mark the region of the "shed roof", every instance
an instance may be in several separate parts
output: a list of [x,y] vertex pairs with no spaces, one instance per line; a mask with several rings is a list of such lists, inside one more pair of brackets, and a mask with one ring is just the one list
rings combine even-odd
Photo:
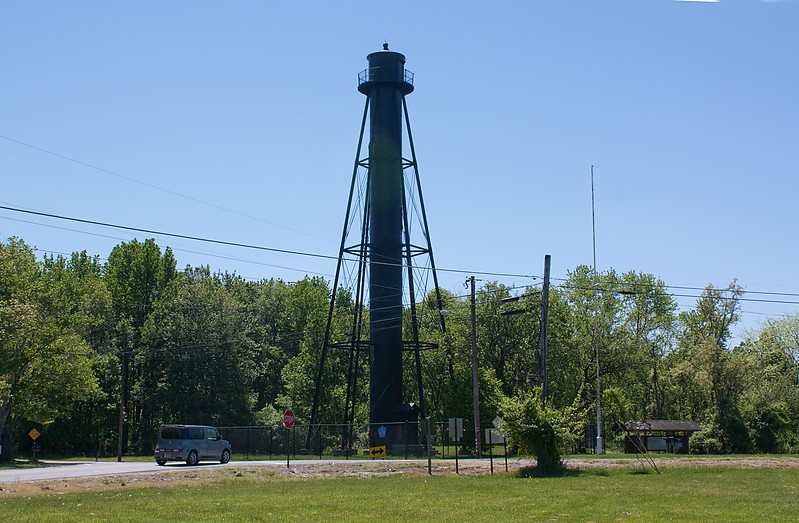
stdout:
[[627,420],[624,424],[626,430],[643,432],[650,431],[688,432],[693,432],[698,431],[702,428],[696,423],[688,420]]

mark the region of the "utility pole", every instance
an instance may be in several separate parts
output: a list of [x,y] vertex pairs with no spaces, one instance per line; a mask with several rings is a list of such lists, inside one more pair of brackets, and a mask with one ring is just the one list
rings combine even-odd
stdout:
[[542,306],[540,332],[541,380],[542,378],[542,404],[545,403],[548,397],[548,382],[547,359],[547,336],[548,314],[548,304],[550,281],[550,277],[551,255],[545,255],[544,270],[544,276],[542,296]]
[[125,410],[127,399],[127,385],[128,363],[128,339],[127,330],[123,335],[123,344],[121,356],[121,369],[120,392],[120,404],[118,426],[117,459],[118,463],[122,461],[123,450],[124,430]]
[[471,315],[472,337],[472,366],[473,388],[473,409],[475,434],[476,458],[482,458],[481,440],[479,398],[479,385],[478,362],[476,327],[476,318],[475,277],[471,276],[469,280],[471,287]]

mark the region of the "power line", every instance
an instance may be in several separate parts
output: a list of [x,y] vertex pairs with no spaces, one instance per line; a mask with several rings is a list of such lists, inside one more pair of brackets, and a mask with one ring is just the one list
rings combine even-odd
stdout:
[[[170,245],[173,251],[197,254],[223,259],[253,264],[294,271],[321,276],[330,276],[330,274],[274,264],[214,253],[207,251],[197,251]],[[3,219],[55,229],[89,235],[121,241],[125,241],[127,238],[102,234],[49,224],[7,217],[1,217]],[[53,251],[55,254],[72,255],[59,252]],[[41,249],[36,249],[45,252],[51,252]]]
[[[334,260],[338,260],[336,256],[255,245],[147,229],[78,218],[13,207],[5,205],[0,205],[0,209],[37,216],[117,229],[215,244],[293,255]],[[536,275],[532,275],[458,269],[437,268],[438,271],[460,274],[470,274],[490,276],[541,279]],[[738,297],[739,302],[747,302],[799,305],[798,301]],[[121,238],[83,231],[11,218],[5,218],[12,220],[113,239],[122,240]],[[742,289],[742,294],[773,296],[799,297],[799,293],[795,293],[746,290]],[[663,287],[668,289],[705,291],[705,288],[664,284]],[[601,291],[606,289],[560,285],[559,288],[569,288],[577,290],[594,291]],[[186,250],[188,253],[203,254],[241,261],[248,261],[221,255]],[[670,293],[672,297],[695,298],[701,298],[702,295]],[[299,270],[290,267],[251,261],[257,264],[290,270]],[[637,283],[631,287],[646,290],[655,288],[651,285],[644,285]],[[551,279],[564,282],[569,279],[552,277]],[[387,262],[375,262],[387,265],[395,265]],[[352,263],[358,260],[344,260]],[[509,289],[515,289],[521,287],[513,287]],[[722,291],[727,289],[716,289]]]
[[[285,254],[323,259],[338,260],[337,256],[256,245],[201,237],[142,228],[115,224],[36,211],[23,209],[0,204],[0,209],[9,211],[62,220],[142,233],[183,239],[214,244]],[[535,279],[539,277],[531,275],[455,269],[437,268],[436,271],[463,274],[471,274],[491,276],[525,278]],[[403,265],[394,263],[377,261],[373,263],[384,265]],[[348,259],[344,261],[356,262],[357,260]]]
[[[741,288],[740,290],[742,294],[746,294],[774,296],[799,297],[799,293],[760,291],[749,290]],[[623,288],[618,291],[630,290],[634,293],[646,292],[655,288],[655,285],[636,283],[630,285],[620,282]],[[663,283],[663,288],[667,289],[705,291],[707,287],[698,287],[671,285]],[[594,287],[560,285],[559,288],[568,288],[577,290],[594,291],[605,291],[610,290]],[[738,298],[742,301],[759,301],[767,303],[778,303],[799,304],[799,302],[774,300],[764,300],[752,298]],[[672,293],[671,296],[681,297],[698,298],[702,295],[680,294]],[[716,290],[725,292],[730,290],[725,288],[712,287]],[[566,278],[553,278],[552,279],[564,282],[570,281]]]
[[[731,296],[727,297],[719,295],[718,299],[727,300],[735,300],[741,302],[751,302],[762,303],[799,305],[799,301],[778,300],[774,300],[754,298],[737,297]],[[577,286],[559,285],[558,288],[587,291],[594,291],[599,292],[608,291],[617,292],[617,290]],[[665,293],[672,297],[699,299],[704,295],[691,294]],[[682,287],[664,285],[664,288],[680,288]],[[785,293],[781,295],[794,296],[799,296],[795,294]],[[715,289],[727,293],[730,289]],[[632,295],[642,293],[642,291],[633,291]],[[742,295],[748,292],[741,290]],[[706,290],[697,288],[695,290]],[[752,292],[754,295],[759,293]]]
[[240,216],[267,224],[293,232],[324,241],[333,242],[330,239],[321,237],[299,230],[231,209],[225,207],[214,203],[203,200],[141,180],[70,157],[12,138],[0,134],[0,138],[59,158],[98,171],[169,194],[175,196],[197,203]]
[[[735,300],[741,302],[769,303],[772,304],[782,304],[799,305],[799,301],[777,300],[759,299],[755,298],[733,297],[723,297],[717,297],[723,300]],[[700,295],[676,294],[669,294],[674,297],[697,298],[701,298],[704,296]]]
[[282,249],[228,241],[200,237],[141,228],[103,222],[59,215],[30,210],[21,209],[2,205],[0,205],[0,209],[56,219],[71,221],[91,225],[100,226],[148,234],[171,237],[214,244],[288,254],[319,258],[337,260],[335,256]]

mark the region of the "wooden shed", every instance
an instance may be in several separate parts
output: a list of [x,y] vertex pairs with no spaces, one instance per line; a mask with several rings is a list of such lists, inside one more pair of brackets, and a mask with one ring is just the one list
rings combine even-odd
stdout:
[[628,420],[623,424],[626,432],[625,441],[625,453],[639,453],[644,451],[653,452],[662,452],[682,454],[687,454],[689,450],[689,438],[691,433],[699,431],[701,427],[693,421],[683,420]]

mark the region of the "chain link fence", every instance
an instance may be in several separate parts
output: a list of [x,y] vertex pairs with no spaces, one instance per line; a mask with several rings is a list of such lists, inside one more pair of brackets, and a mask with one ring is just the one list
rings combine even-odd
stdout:
[[[426,436],[422,422],[382,423],[370,430],[369,426],[354,426],[343,424],[318,424],[311,426],[297,423],[292,429],[286,429],[283,425],[265,426],[217,427],[223,437],[231,442],[235,459],[258,460],[280,459],[288,455],[294,458],[322,458],[361,459],[385,458],[400,459],[416,459],[427,457]],[[449,459],[457,457],[469,458],[474,455],[475,442],[473,434],[466,434],[458,441],[450,434],[448,421],[437,421],[432,424],[429,442],[431,457]],[[497,430],[492,428],[483,430],[483,456],[503,457],[507,455],[505,440]],[[490,441],[486,434],[488,430],[492,431]]]

